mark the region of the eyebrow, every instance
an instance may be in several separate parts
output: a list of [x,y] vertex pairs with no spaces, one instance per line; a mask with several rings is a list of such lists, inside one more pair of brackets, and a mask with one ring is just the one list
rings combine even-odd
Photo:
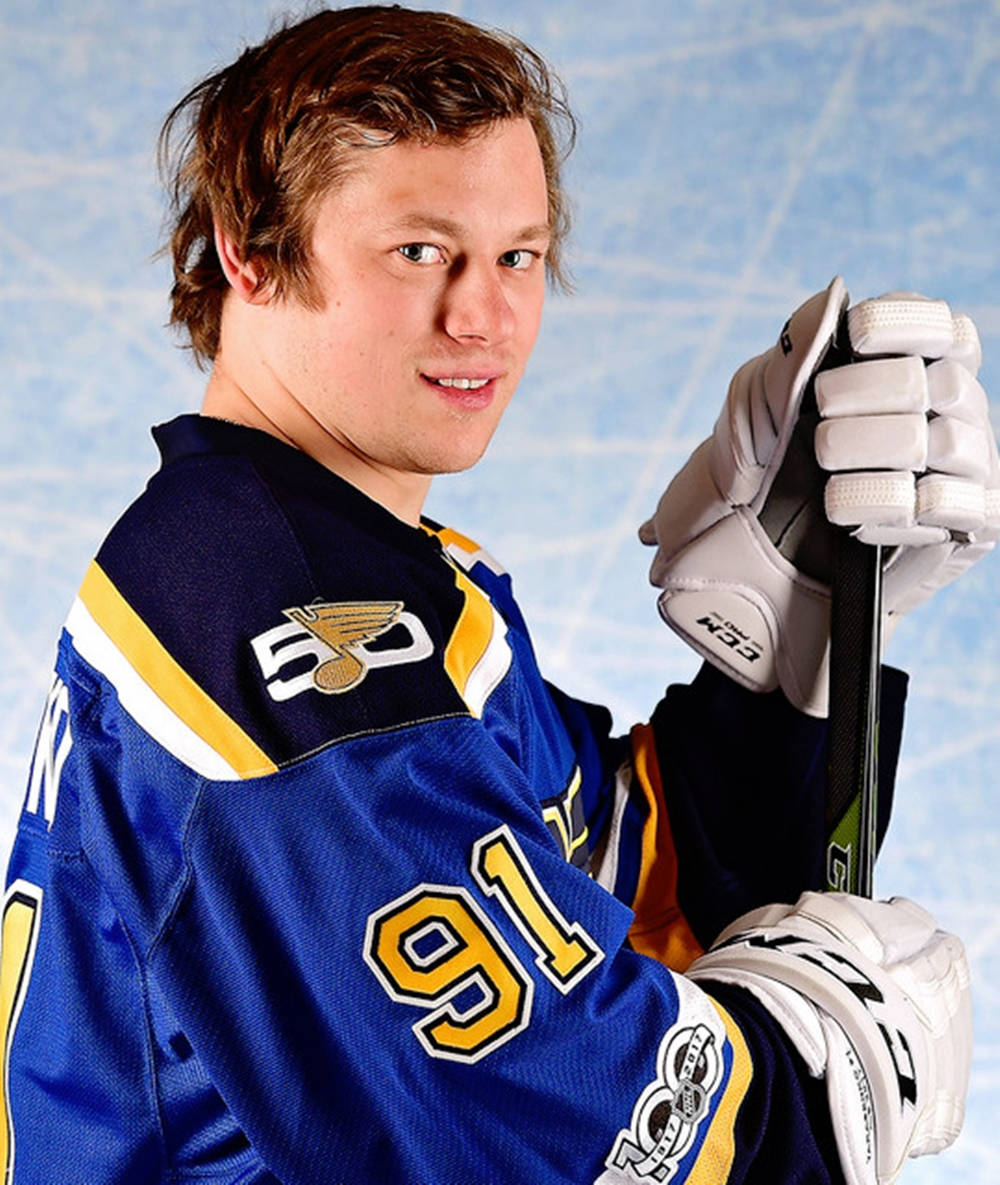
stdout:
[[[427,231],[449,237],[460,238],[464,229],[461,223],[433,214],[416,212],[405,216],[390,224],[387,229],[392,232],[415,231]],[[546,222],[527,225],[511,234],[511,241],[526,242],[551,238],[551,226]]]

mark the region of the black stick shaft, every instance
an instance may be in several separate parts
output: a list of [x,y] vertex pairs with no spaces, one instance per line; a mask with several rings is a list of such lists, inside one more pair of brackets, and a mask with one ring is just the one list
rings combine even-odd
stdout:
[[862,544],[845,532],[838,540],[834,580],[831,624],[828,800],[826,809],[827,851],[826,888],[871,896],[876,848],[877,802],[877,773],[881,643],[881,546]]

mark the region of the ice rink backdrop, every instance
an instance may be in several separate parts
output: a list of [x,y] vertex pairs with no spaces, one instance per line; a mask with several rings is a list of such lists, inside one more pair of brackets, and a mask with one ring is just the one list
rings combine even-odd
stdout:
[[[568,83],[581,124],[569,178],[577,211],[570,255],[577,295],[551,300],[535,361],[487,459],[474,474],[439,481],[428,512],[477,538],[512,570],[548,676],[579,695],[610,704],[623,728],[649,711],[667,681],[690,677],[695,661],[658,621],[635,531],[669,477],[710,428],[736,365],[772,344],[790,310],[840,272],[855,299],[904,286],[947,299],[976,318],[984,341],[984,386],[1000,401],[1000,5],[989,0],[460,0],[439,6],[514,31],[546,53]],[[8,850],[59,627],[85,566],[102,535],[156,464],[147,426],[197,406],[204,379],[165,333],[167,270],[151,259],[161,235],[161,204],[152,151],[160,118],[191,83],[264,34],[282,5],[246,0],[5,0],[0,11],[0,352],[3,408],[0,464],[0,850]],[[909,1166],[906,1182],[998,1182],[995,1121],[1000,1111],[1000,810],[994,784],[1000,751],[1000,558],[994,556],[902,624],[888,656],[913,676],[894,826],[877,875],[878,892],[916,895],[966,939],[974,964],[978,1037],[968,1128],[951,1156]]]

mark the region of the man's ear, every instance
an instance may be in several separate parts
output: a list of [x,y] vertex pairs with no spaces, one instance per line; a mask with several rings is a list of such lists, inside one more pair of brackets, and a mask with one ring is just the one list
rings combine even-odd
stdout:
[[224,274],[231,288],[240,299],[250,304],[265,304],[268,298],[267,284],[261,281],[261,273],[252,261],[243,261],[232,237],[217,220],[214,225],[214,240],[217,253]]

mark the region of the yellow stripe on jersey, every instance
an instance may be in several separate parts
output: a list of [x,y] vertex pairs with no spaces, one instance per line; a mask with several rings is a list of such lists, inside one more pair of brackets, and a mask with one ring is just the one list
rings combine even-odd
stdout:
[[683,972],[703,951],[680,908],[677,897],[678,870],[676,853],[663,796],[661,779],[652,726],[636,725],[632,731],[633,769],[647,803],[648,815],[643,831],[640,873],[635,898],[631,904],[636,916],[628,933],[633,948],[658,960],[675,971]]
[[463,594],[464,602],[458,621],[445,650],[444,661],[446,672],[474,716],[481,716],[487,699],[509,669],[512,655],[505,638],[506,627],[487,596],[454,564],[455,584]]
[[447,673],[463,696],[473,670],[486,651],[493,633],[493,621],[492,608],[487,598],[464,573],[455,569],[455,583],[463,594],[464,602],[458,622],[445,650],[445,665]]
[[728,1180],[735,1157],[735,1125],[738,1112],[749,1088],[753,1072],[751,1058],[742,1033],[727,1012],[716,1001],[711,1002],[722,1018],[733,1053],[733,1063],[730,1078],[712,1120],[701,1151],[686,1179],[686,1185],[715,1185]]
[[480,563],[496,574],[500,575],[504,574],[504,570],[497,560],[487,552],[474,540],[448,527],[434,528],[425,523],[421,526],[427,533],[436,537],[447,554],[466,571],[470,571],[475,564]]
[[424,529],[437,537],[445,548],[452,544],[456,545],[460,550],[470,555],[474,555],[481,550],[479,544],[451,528],[446,527],[434,530],[425,525]]
[[257,776],[275,771],[277,766],[240,726],[186,673],[122,596],[98,564],[92,562],[83,580],[79,598],[96,624],[143,682],[177,719],[226,763],[238,777]]
[[3,1061],[0,1079],[0,1180],[7,1182],[12,1179],[14,1152],[14,1134],[9,1091],[9,1063],[11,1046],[30,977],[37,939],[42,890],[20,879],[10,886],[4,902],[0,938],[0,1037]]
[[479,561],[495,572],[502,572],[498,564],[481,549],[478,543],[448,527],[435,528],[423,522],[420,527],[428,534],[438,539],[455,573],[455,583],[463,595],[464,602],[458,622],[446,647],[444,659],[446,672],[473,715],[481,716],[487,700],[508,670],[512,659],[510,648],[506,641],[506,624],[486,594],[465,574]]

